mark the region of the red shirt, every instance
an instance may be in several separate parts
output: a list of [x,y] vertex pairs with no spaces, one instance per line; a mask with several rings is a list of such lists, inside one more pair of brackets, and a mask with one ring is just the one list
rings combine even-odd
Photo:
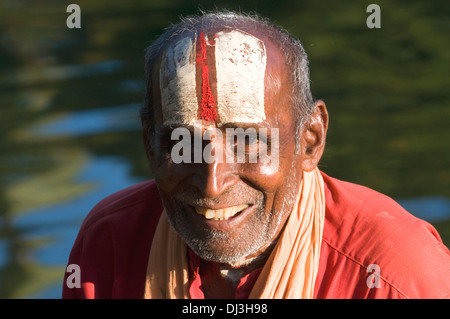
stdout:
[[[319,265],[314,294],[314,298],[450,298],[450,252],[442,242],[437,232],[430,224],[411,215],[390,198],[363,186],[337,180],[322,173],[324,179],[326,199],[326,213]],[[104,199],[93,208],[83,223],[70,255],[68,264],[78,264],[81,274],[81,288],[70,288],[65,284],[70,272],[66,273],[63,288],[63,298],[142,298],[149,252],[156,226],[163,209],[155,183],[152,179],[118,192]],[[190,293],[192,298],[204,298],[198,268],[200,263],[190,251],[190,270],[191,278]],[[261,270],[257,270],[241,279],[235,294],[235,298],[247,298]]]

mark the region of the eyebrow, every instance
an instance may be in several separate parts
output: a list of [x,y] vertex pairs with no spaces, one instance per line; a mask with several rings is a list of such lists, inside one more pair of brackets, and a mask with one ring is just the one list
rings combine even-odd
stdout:
[[263,122],[259,123],[241,123],[229,122],[231,123],[227,123],[221,124],[219,128],[240,128],[245,129],[252,128],[257,129],[261,128],[265,128],[269,129],[272,128],[271,126],[266,123]]
[[[219,127],[218,125],[217,128],[222,129],[232,128],[234,129],[241,128],[245,130],[245,129],[252,128],[257,129],[261,128],[265,128],[269,129],[272,128],[270,125],[264,122],[258,123],[246,123],[232,122],[229,122],[225,123],[219,123]],[[194,129],[194,125],[184,124],[176,124],[168,125],[164,124],[162,125],[161,126],[161,131],[164,132],[169,132],[177,128],[185,128],[191,131]]]

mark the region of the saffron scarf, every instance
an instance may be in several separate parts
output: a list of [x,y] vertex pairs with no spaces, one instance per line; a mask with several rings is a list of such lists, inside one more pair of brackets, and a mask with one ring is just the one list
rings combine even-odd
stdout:
[[[283,298],[298,299],[313,299],[314,287],[318,269],[325,214],[324,182],[319,170],[315,168],[312,172],[303,172],[303,177],[295,203],[286,225],[274,249],[271,253],[250,294],[249,299],[279,299]],[[187,246],[170,225],[164,211],[159,221],[150,251],[145,286],[144,298],[151,299],[189,299],[189,276],[187,250]]]

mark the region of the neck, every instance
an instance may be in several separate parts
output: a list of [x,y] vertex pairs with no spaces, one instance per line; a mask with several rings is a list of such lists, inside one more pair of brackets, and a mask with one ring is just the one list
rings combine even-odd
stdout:
[[263,251],[260,251],[258,255],[254,256],[249,256],[243,260],[238,264],[239,265],[202,260],[200,267],[200,275],[202,279],[202,285],[206,299],[226,298],[229,299],[234,297],[235,291],[241,280],[241,279],[255,270],[263,267],[265,264],[276,243],[276,240],[263,248]]

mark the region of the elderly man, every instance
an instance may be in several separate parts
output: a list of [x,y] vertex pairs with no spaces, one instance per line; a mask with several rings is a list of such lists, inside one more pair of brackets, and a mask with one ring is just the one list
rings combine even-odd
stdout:
[[84,222],[71,253],[69,263],[78,265],[81,273],[81,285],[68,285],[70,272],[66,274],[63,291],[64,298],[439,298],[450,297],[450,254],[437,233],[429,224],[410,215],[391,199],[365,187],[337,180],[319,171],[317,165],[324,150],[329,115],[323,101],[313,101],[310,90],[306,55],[300,43],[284,31],[259,18],[231,13],[215,13],[189,18],[169,28],[149,48],[146,57],[148,80],[146,103],[141,112],[146,151],[155,179],[130,187],[106,198],[94,207]]

